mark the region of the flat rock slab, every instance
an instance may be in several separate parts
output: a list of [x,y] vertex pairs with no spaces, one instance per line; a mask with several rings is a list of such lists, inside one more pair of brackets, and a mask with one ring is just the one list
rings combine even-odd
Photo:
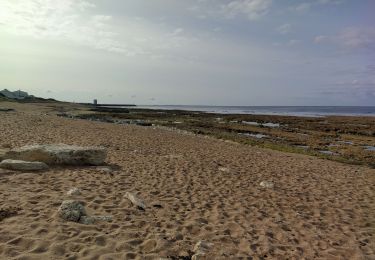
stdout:
[[12,170],[31,171],[45,170],[48,169],[48,165],[42,162],[31,162],[27,161],[17,160],[5,159],[7,160],[3,160],[0,164],[0,168]]
[[50,165],[102,165],[107,155],[107,150],[102,147],[83,147],[61,144],[51,144],[49,145],[34,145],[26,146],[19,148],[13,149],[6,153],[4,157],[7,159],[21,160],[28,161],[38,161],[43,162]]

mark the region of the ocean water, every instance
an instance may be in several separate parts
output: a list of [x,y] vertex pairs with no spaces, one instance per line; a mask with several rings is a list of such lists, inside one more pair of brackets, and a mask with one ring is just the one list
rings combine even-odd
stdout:
[[182,105],[146,106],[139,105],[138,108],[169,110],[179,110],[198,111],[210,113],[227,114],[245,114],[268,115],[283,115],[300,116],[317,117],[333,115],[360,116],[375,116],[375,106],[184,106]]

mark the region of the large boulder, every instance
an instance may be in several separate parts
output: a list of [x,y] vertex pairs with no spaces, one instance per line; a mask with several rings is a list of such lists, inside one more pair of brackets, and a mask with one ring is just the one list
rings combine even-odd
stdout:
[[5,159],[7,160],[3,160],[0,164],[0,168],[12,170],[29,171],[33,171],[44,170],[48,169],[48,165],[42,162],[31,162],[27,161],[17,160]]
[[61,144],[51,144],[49,145],[34,145],[26,146],[19,148],[13,149],[6,153],[5,158],[10,159],[30,161],[39,161],[51,165],[102,165],[106,159],[107,151],[104,147],[83,147]]

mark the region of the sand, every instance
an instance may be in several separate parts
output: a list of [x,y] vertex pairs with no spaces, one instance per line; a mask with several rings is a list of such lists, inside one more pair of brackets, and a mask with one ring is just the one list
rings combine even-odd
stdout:
[[[39,113],[31,109],[24,109],[20,112],[0,113],[0,147],[17,147],[29,144],[64,143],[78,145],[95,145],[108,147],[107,163],[116,170],[109,172],[93,167],[52,167],[48,171],[34,173],[0,170],[0,209],[18,207],[17,215],[0,220],[0,259],[157,259],[161,257],[175,259],[188,259],[195,244],[201,240],[214,243],[206,259],[232,259],[252,257],[256,259],[375,259],[375,170],[360,166],[348,165],[297,154],[290,154],[243,145],[151,127],[131,126],[67,119]],[[55,214],[62,201],[70,198],[66,193],[73,187],[79,188],[83,193],[75,198],[84,202],[89,215],[113,215],[113,221],[87,225],[62,221]],[[146,211],[135,208],[125,195],[128,191],[145,200]],[[262,181],[273,182],[274,188],[266,188],[259,185]]]

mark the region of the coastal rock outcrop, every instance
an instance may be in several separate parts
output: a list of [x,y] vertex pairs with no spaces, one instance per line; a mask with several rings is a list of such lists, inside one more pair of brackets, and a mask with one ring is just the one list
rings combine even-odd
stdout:
[[33,162],[18,160],[5,159],[7,160],[3,160],[0,164],[0,168],[11,170],[31,171],[45,170],[48,169],[48,165],[42,162],[37,162],[35,161]]
[[102,165],[106,159],[107,151],[104,147],[84,147],[61,144],[49,144],[47,145],[32,145],[26,146],[19,148],[13,149],[7,152],[4,157],[8,159],[31,161],[39,161],[51,165]]

